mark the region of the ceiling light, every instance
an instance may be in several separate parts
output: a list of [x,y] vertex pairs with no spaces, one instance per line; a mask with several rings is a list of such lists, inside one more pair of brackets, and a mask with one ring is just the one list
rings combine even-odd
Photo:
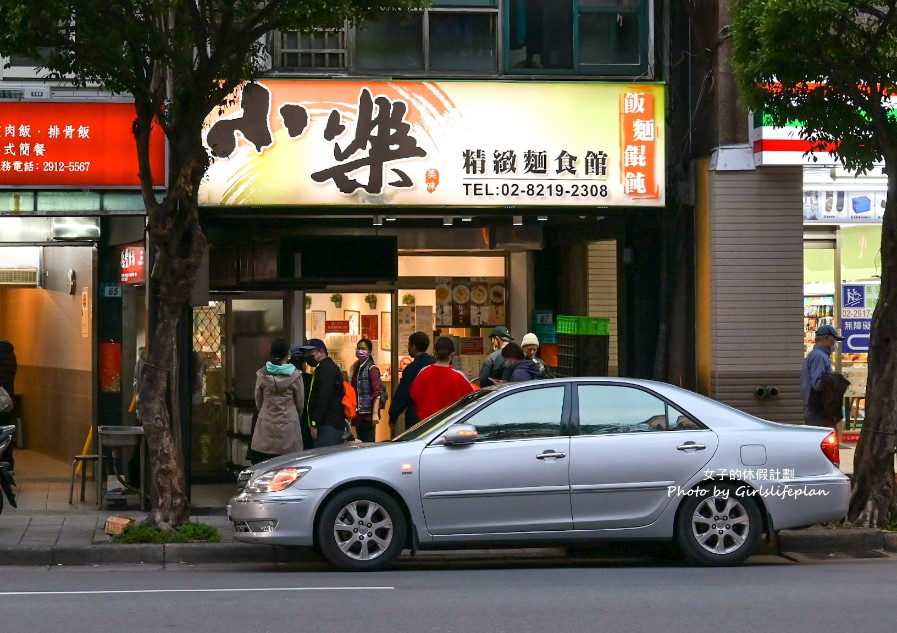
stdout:
[[387,217],[384,219],[388,222],[391,222],[396,221],[396,218],[394,217]]
[[472,221],[472,217],[466,216],[467,217],[462,217],[461,220],[463,222],[470,222]]
[[548,220],[548,217],[546,216],[537,216],[537,220],[543,222]]
[[373,225],[376,226],[382,226],[383,224],[383,216],[378,215],[374,215],[373,218]]
[[522,216],[519,216],[515,215],[514,217],[513,215],[513,221],[512,221],[514,226],[522,226],[523,224],[523,220]]
[[451,216],[444,216],[443,219],[443,225],[446,226],[452,226],[453,224],[453,217]]

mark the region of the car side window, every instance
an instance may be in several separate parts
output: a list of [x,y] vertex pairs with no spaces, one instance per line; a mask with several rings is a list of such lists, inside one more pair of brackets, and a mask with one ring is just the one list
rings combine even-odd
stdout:
[[548,437],[556,437],[560,434],[564,397],[564,386],[538,388],[512,393],[490,404],[467,419],[465,423],[474,425],[478,432],[477,442],[496,440],[522,439]]
[[591,435],[664,431],[674,427],[667,422],[672,413],[677,419],[681,414],[670,407],[661,399],[643,390],[630,387],[614,385],[579,385],[578,390],[580,435]]

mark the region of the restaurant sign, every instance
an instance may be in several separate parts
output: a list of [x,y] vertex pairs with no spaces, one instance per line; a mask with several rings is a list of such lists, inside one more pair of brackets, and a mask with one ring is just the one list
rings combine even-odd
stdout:
[[512,206],[664,206],[664,88],[663,84],[499,82],[394,82],[265,80],[239,88],[230,105],[208,115],[202,138],[213,159],[200,187],[200,203],[209,206],[303,205]]
[[[32,187],[47,188],[70,187],[106,187],[127,188],[140,186],[135,141],[131,130],[136,114],[132,102],[92,102],[56,101],[52,102],[5,102],[0,109],[0,187]],[[165,187],[165,139],[160,127],[154,126],[150,141],[150,155],[155,187]]]

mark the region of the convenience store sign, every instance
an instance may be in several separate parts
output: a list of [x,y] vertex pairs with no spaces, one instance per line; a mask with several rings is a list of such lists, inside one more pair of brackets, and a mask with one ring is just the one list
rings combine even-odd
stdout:
[[548,82],[266,80],[242,86],[233,96],[232,104],[208,115],[202,139],[213,160],[200,186],[200,204],[207,206],[329,206],[392,205],[426,207],[664,206],[665,202],[665,85],[659,84]]
[[880,294],[880,283],[867,283],[863,284],[842,284],[841,334],[845,338],[842,342],[842,352],[851,353],[868,353],[871,330],[872,315]]

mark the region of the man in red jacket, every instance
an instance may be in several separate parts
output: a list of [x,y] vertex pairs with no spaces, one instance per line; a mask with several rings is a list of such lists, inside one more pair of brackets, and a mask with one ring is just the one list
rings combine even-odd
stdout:
[[434,349],[436,359],[435,363],[423,368],[418,374],[411,386],[411,395],[418,416],[421,420],[446,407],[473,390],[472,386],[465,375],[451,366],[454,353],[453,341],[447,337],[441,337],[436,342]]

